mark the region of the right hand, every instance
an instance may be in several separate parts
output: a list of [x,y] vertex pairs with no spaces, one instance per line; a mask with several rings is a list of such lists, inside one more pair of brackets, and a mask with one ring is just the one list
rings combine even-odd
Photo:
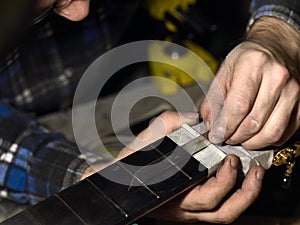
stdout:
[[246,35],[246,40],[231,51],[222,64],[201,107],[201,116],[206,122],[210,140],[215,143],[220,143],[224,141],[228,144],[241,144],[248,149],[257,149],[272,145],[279,146],[285,143],[300,127],[300,34],[291,26],[287,23],[279,19],[272,17],[262,17],[255,21]]

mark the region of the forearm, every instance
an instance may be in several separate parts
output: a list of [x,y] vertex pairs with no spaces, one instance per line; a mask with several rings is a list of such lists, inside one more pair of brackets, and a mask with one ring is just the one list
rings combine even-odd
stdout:
[[[258,44],[262,45],[271,52],[274,57],[283,65],[287,67],[293,75],[297,74],[299,77],[299,61],[300,39],[299,35],[300,31],[300,0],[252,0],[251,5],[251,16],[248,25],[248,33],[245,40],[251,40],[255,42],[259,42]],[[292,63],[295,65],[286,66]]]
[[245,40],[251,42],[258,44],[260,50],[264,51],[272,57],[278,62],[282,65],[288,69],[292,76],[294,76],[300,82],[300,36],[299,32],[295,30],[292,26],[285,22],[279,19],[272,17],[261,17],[253,24],[249,30],[246,35]]

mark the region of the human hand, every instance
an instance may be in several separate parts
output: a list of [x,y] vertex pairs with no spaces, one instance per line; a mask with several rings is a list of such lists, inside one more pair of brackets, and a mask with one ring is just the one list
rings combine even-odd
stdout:
[[[251,42],[244,42],[231,51],[222,64],[200,109],[202,117],[206,123],[206,126],[209,131],[209,139],[214,143],[220,143],[224,141],[228,144],[241,144],[248,149],[258,149],[271,145],[278,146],[287,141],[300,126],[300,92],[299,79],[300,75],[298,70],[299,64],[300,41],[299,34],[295,31],[288,32],[296,32],[291,35],[285,35],[291,39],[291,46],[286,48],[294,47],[290,52],[282,51],[284,55],[282,61],[279,55],[281,51],[274,53],[263,47],[259,44]],[[257,28],[261,25],[259,23],[253,28],[256,33],[255,39],[259,39],[262,32]],[[284,57],[289,59],[291,65],[295,64],[295,66],[284,66],[285,61]],[[282,21],[274,20],[282,26],[285,26]],[[263,21],[266,25],[271,22],[267,18],[267,22]],[[263,33],[265,40],[268,33]],[[270,24],[274,24],[273,19]],[[278,41],[283,41],[278,37]],[[276,33],[280,33],[277,29]],[[297,52],[294,51],[298,48]]]
[[116,161],[121,159],[144,147],[169,134],[178,129],[185,123],[191,125],[196,124],[199,119],[199,114],[191,112],[182,113],[178,113],[169,111],[166,111],[153,120],[150,125],[137,136],[133,141],[133,142],[128,145],[121,150],[117,157],[109,162],[91,166],[87,167],[83,172],[80,179],[81,180],[110,165]]
[[[257,197],[261,188],[264,170],[261,166],[253,167],[248,173],[241,187],[229,195],[236,183],[238,174],[238,167],[239,161],[237,156],[229,155],[220,166],[215,176],[208,179],[204,184],[197,186],[174,199],[146,216],[159,219],[182,222],[195,222],[199,221],[221,223],[228,223],[236,219]],[[118,158],[123,158],[129,154],[180,128],[183,123],[187,123],[191,125],[197,122],[198,118],[198,114],[192,113],[184,114],[180,114],[173,112],[165,112],[153,121],[148,128],[143,131],[130,146],[123,149]]]
[[122,149],[122,151],[118,154],[117,159],[120,159],[152,143],[169,134],[178,129],[185,123],[191,125],[193,125],[199,122],[199,114],[191,112],[179,113],[170,111],[166,111],[161,114],[151,122],[149,126],[138,135],[134,140],[134,141]]
[[264,173],[265,170],[261,166],[252,167],[248,172],[240,188],[235,188],[238,175],[239,159],[233,155],[229,155],[224,160],[218,169],[216,175],[210,178],[203,184],[195,187],[179,196],[173,200],[150,213],[148,216],[158,219],[180,222],[203,222],[227,224],[232,222],[238,218],[255,200],[259,195],[262,185]]

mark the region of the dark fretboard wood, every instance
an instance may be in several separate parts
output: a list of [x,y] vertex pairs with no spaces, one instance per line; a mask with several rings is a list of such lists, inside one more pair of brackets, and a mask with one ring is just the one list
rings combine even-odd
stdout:
[[[166,137],[161,140],[109,166],[95,174],[68,188],[50,197],[36,205],[28,208],[19,214],[1,223],[3,225],[33,225],[37,224],[42,225],[78,225],[82,224],[97,225],[119,225],[129,224],[168,201],[208,176],[208,169],[195,158],[184,148],[179,146],[169,138]],[[160,162],[159,166],[152,170],[147,169],[148,166],[155,165]],[[120,182],[116,182],[108,178],[108,176],[118,177]]]

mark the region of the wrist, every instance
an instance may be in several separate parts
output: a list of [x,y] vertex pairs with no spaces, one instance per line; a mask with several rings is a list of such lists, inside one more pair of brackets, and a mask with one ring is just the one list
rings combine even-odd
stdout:
[[273,57],[277,62],[284,66],[288,69],[290,74],[300,82],[300,35],[292,26],[285,22],[279,19],[272,17],[262,17],[255,22],[247,33],[245,37],[245,41],[251,42],[256,44],[260,46],[265,49],[269,56]]

